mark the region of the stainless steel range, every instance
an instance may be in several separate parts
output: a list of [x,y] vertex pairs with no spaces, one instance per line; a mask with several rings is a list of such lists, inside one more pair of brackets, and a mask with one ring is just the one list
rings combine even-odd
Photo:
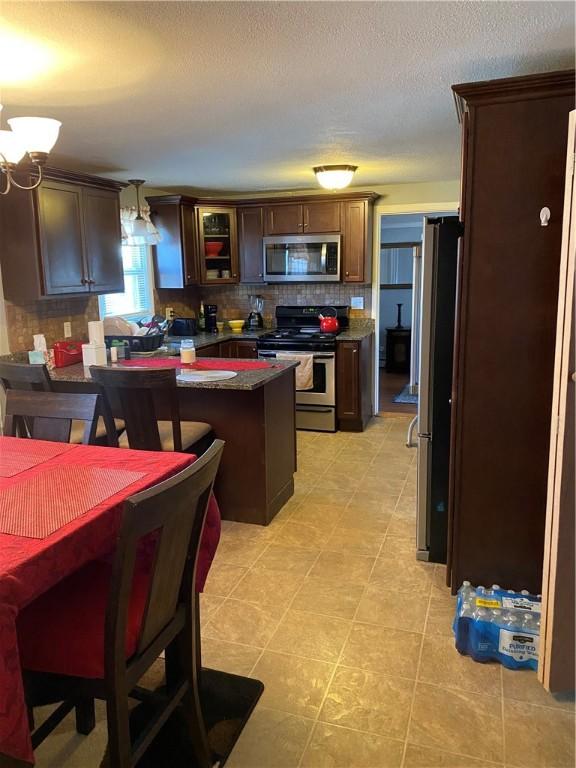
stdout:
[[[311,388],[296,391],[296,425],[298,429],[322,431],[336,431],[336,397],[335,374],[336,338],[338,333],[320,333],[320,324],[319,315],[327,305],[311,305],[307,306],[278,306],[275,311],[277,329],[260,337],[257,342],[258,356],[263,359],[275,358],[277,353],[291,353],[295,355],[313,355],[313,379]],[[340,328],[339,333],[349,327],[349,306],[336,306],[336,310]]]

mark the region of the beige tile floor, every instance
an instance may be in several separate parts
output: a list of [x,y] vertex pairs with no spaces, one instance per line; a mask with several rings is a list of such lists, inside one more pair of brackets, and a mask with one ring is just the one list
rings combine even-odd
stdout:
[[[551,698],[539,685],[533,673],[510,672],[497,665],[479,665],[455,652],[451,633],[454,602],[445,586],[443,567],[414,561],[416,454],[403,445],[410,416],[393,414],[375,418],[366,433],[298,434],[299,468],[294,497],[267,529],[227,522],[202,602],[204,662],[209,666],[259,678],[267,687],[228,763],[231,768],[496,768],[571,768],[574,764],[574,703]],[[98,765],[105,734],[103,721],[88,739],[74,735],[71,720],[50,746],[50,740],[38,750],[38,768],[86,768]]]

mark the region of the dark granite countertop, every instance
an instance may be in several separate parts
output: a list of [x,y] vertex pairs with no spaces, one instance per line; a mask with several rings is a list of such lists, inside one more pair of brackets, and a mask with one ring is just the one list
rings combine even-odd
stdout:
[[350,341],[359,341],[374,333],[374,329],[369,327],[366,328],[360,327],[356,328],[351,328],[346,331],[344,331],[337,336],[337,342]]
[[[265,385],[274,379],[282,375],[287,371],[296,367],[299,363],[286,361],[274,363],[271,367],[264,369],[244,370],[236,371],[237,375],[233,378],[219,381],[191,382],[184,382],[178,381],[178,387],[198,389],[245,390],[255,390]],[[79,383],[90,383],[91,379],[88,372],[81,363],[75,365],[53,369],[49,372],[52,380],[56,382]],[[143,368],[147,365],[144,357],[141,361]],[[219,362],[225,363],[227,358],[218,358]],[[237,363],[237,360],[229,360],[233,363]]]
[[169,335],[165,337],[165,343],[170,344],[180,343],[183,339],[188,338],[193,340],[194,344],[197,349],[224,341],[238,340],[253,340],[258,338],[264,334],[270,332],[271,329],[262,329],[257,331],[243,331],[240,333],[233,333],[229,331],[221,333],[209,333],[201,332],[194,336],[171,336]]

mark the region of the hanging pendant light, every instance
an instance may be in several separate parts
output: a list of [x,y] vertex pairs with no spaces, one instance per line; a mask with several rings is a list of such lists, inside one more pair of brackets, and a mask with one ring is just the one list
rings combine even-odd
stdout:
[[329,165],[317,166],[313,168],[314,172],[319,183],[323,187],[330,190],[338,190],[347,187],[351,182],[355,172],[358,166],[347,164],[342,164],[338,165]]
[[160,242],[160,235],[158,231],[151,221],[143,215],[140,203],[140,188],[145,182],[144,180],[134,179],[127,182],[136,188],[137,207],[136,205],[136,218],[123,222],[123,226],[126,233],[125,243],[128,245],[154,245]]

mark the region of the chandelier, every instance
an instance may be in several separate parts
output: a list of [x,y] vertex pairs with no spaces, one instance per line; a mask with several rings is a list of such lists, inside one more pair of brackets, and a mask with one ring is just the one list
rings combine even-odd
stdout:
[[[16,117],[7,120],[10,130],[0,130],[0,174],[6,176],[6,184],[4,189],[0,191],[0,195],[7,195],[12,186],[25,190],[31,190],[37,188],[42,180],[42,169],[46,162],[49,154],[57,140],[61,123],[55,119],[38,117]],[[38,178],[31,186],[23,186],[15,180],[14,175],[18,164],[27,153],[29,161],[38,169]]]

